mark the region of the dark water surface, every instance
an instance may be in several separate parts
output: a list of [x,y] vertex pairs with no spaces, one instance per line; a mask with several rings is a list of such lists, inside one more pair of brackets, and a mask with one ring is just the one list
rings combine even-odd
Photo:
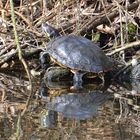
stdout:
[[34,85],[33,96],[30,100],[30,103],[24,115],[21,118],[21,112],[25,109],[28,97],[30,92],[28,87],[29,83],[27,78],[25,77],[18,76],[18,78],[13,75],[8,76],[7,74],[2,74],[1,72],[0,76],[1,80],[0,85],[1,100],[0,105],[0,140],[13,140],[17,139],[22,140],[140,140],[140,86],[140,82],[133,82],[132,84],[127,82],[119,83],[114,82],[108,85],[104,86],[98,83],[92,83],[84,85],[82,89],[78,90],[74,90],[70,89],[71,82],[55,83],[40,82],[40,78],[34,78]]

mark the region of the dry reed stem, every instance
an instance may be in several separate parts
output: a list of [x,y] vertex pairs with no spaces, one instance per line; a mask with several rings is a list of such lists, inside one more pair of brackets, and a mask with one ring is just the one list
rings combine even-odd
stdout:
[[32,82],[30,72],[28,67],[27,64],[22,56],[22,51],[20,47],[18,36],[16,26],[15,14],[13,13],[15,12],[14,9],[13,0],[10,0],[11,15],[13,26],[14,30],[15,40],[17,48],[19,60],[20,60],[24,67],[28,76],[30,85],[30,93],[28,99],[26,103],[26,106],[22,113],[23,116],[25,112],[28,105],[29,105],[29,101],[32,95]]

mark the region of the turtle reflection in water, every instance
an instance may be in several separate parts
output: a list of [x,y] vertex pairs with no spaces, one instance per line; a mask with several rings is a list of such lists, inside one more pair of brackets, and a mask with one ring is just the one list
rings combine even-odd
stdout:
[[[63,115],[64,118],[74,119],[79,120],[83,120],[90,119],[93,117],[97,116],[98,114],[99,107],[102,107],[100,106],[112,97],[110,95],[97,90],[89,93],[72,93],[62,94],[62,95],[51,98],[51,101],[48,97],[48,102],[46,97],[46,109],[47,113],[41,116],[41,123],[43,126],[44,127],[55,127],[57,122],[57,120],[56,120],[58,115]],[[58,114],[59,113],[61,114]]]
[[50,103],[49,101],[47,104],[47,108],[50,110],[52,110],[63,113],[63,115],[67,118],[74,118],[78,119],[83,120],[90,118],[97,115],[97,111],[98,107],[102,104],[108,99],[109,95],[100,93],[99,91],[95,92],[87,93],[81,93],[76,94],[70,93],[66,95],[64,95],[58,96],[52,99]]
[[104,92],[107,87],[101,86],[98,85],[100,84],[88,84],[83,86],[83,88],[75,91],[69,89],[70,86],[69,83],[62,81],[57,82],[47,81],[44,80],[41,85],[40,94],[40,96],[43,102],[46,102],[46,111],[44,110],[40,117],[42,126],[47,127],[55,127],[57,120],[56,120],[58,115],[62,115],[66,118],[68,118],[80,120],[84,120],[92,118],[94,116],[98,115],[98,111],[99,107],[109,99],[113,97],[108,92]]
[[80,86],[82,83],[82,79],[83,75],[89,72],[96,74],[103,80],[103,84],[104,82],[104,72],[106,72],[113,69],[114,65],[114,62],[106,56],[104,52],[97,46],[91,41],[83,37],[81,37],[73,35],[60,36],[60,35],[57,30],[47,24],[46,23],[43,27],[45,28],[45,32],[46,32],[55,38],[49,42],[47,47],[41,55],[40,58],[42,67],[46,69],[48,68],[48,64],[47,59],[48,61],[48,56],[50,56],[50,59],[57,64],[62,67],[70,69],[70,70],[74,75],[73,77],[74,85],[76,85]]

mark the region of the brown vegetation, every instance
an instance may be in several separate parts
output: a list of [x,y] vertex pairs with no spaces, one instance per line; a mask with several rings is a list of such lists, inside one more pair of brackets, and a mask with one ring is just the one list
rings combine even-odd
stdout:
[[[39,53],[46,47],[49,40],[46,36],[41,29],[41,23],[47,22],[51,25],[58,29],[62,35],[69,34],[74,34],[84,36],[92,40],[96,43],[104,50],[106,54],[125,63],[126,63],[138,52],[140,47],[140,43],[139,38],[140,38],[139,31],[140,20],[139,9],[140,9],[138,0],[73,0],[20,0],[13,0],[14,8],[14,16],[11,20],[12,14],[12,7],[10,4],[11,0],[1,0],[0,3],[0,66],[0,70],[4,72],[10,70],[15,72],[18,68],[22,73],[23,69],[17,60],[20,60],[24,66],[30,80],[30,69],[37,69],[39,64]],[[5,82],[7,75],[2,75],[0,79],[4,82],[0,84],[0,87],[7,85]],[[4,89],[9,93],[9,87]],[[5,97],[2,89],[1,91],[2,95]],[[140,58],[139,54],[137,57]],[[2,97],[2,101],[4,100]],[[19,82],[18,80],[14,79]]]
[[[51,25],[55,27],[63,34],[75,34],[85,36],[90,39],[92,38],[96,41],[100,42],[101,47],[106,46],[105,51],[110,55],[118,54],[123,50],[127,49],[127,45],[131,42],[134,42],[128,47],[135,51],[129,56],[133,56],[138,49],[135,48],[139,46],[139,1],[137,0],[104,0],[106,1],[100,0],[95,1],[91,0],[81,0],[77,1],[73,0],[61,0],[63,1],[55,0],[48,0],[50,1],[42,0],[28,0],[30,1],[22,0],[13,0],[14,4],[15,17],[16,25],[16,29],[22,54],[24,58],[31,56],[36,53],[38,54],[47,44],[47,40],[45,36],[42,32],[40,27],[42,23],[47,22]],[[17,57],[17,45],[14,40],[13,23],[11,19],[11,13],[10,2],[7,0],[2,0],[0,4],[0,12],[1,16],[0,21],[0,39],[1,45],[0,50],[0,63],[1,67],[4,63],[8,62],[8,65],[11,65],[11,60],[15,60]],[[124,61],[127,59],[123,57]]]

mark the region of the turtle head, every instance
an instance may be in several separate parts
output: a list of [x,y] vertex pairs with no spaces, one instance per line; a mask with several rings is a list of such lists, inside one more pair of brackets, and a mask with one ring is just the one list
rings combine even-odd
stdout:
[[51,26],[47,23],[42,23],[42,27],[41,27],[43,32],[45,32],[49,37],[50,38],[55,38],[59,36],[60,36],[59,31],[53,27]]
[[49,54],[45,52],[41,52],[40,57],[40,62],[41,66],[43,69],[47,69],[50,65],[50,59]]

